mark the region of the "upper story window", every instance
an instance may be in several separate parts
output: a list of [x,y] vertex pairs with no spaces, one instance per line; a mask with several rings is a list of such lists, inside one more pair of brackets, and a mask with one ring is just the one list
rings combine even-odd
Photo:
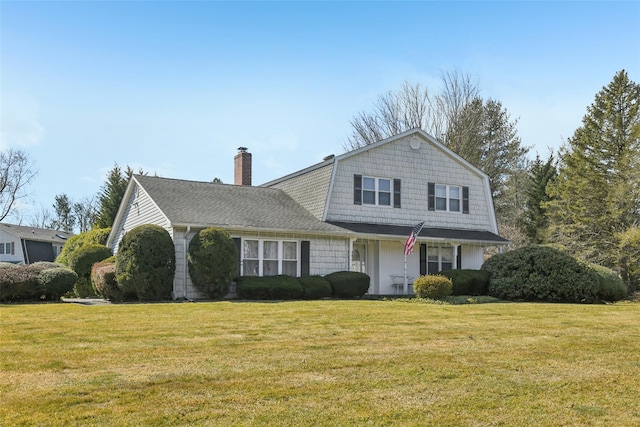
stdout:
[[366,205],[391,206],[397,208],[401,208],[401,183],[400,179],[381,178],[358,175],[354,175],[354,204]]
[[463,186],[455,186],[442,184],[438,184],[430,182],[428,185],[428,209],[431,211],[441,211],[469,213],[469,187]]

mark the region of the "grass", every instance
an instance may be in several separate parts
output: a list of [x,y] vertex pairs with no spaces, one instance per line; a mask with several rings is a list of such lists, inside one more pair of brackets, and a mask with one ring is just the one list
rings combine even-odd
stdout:
[[182,425],[241,426],[245,425],[310,426],[517,426],[640,426],[640,305],[633,303],[606,305],[519,304],[477,304],[455,305],[413,304],[401,301],[312,301],[308,302],[245,303],[235,302],[85,306],[68,304],[0,305],[0,425]]

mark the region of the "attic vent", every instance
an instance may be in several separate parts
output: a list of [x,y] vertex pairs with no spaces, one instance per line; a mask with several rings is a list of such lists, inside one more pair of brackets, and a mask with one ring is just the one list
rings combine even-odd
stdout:
[[334,158],[336,156],[333,154],[331,154],[323,158],[323,161],[327,161]]

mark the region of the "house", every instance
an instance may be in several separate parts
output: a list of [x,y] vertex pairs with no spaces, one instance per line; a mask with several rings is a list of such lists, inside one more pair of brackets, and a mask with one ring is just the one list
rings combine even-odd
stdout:
[[[224,228],[234,239],[239,250],[239,275],[322,275],[341,270],[362,271],[371,277],[369,293],[383,295],[412,292],[404,283],[420,275],[451,269],[477,269],[482,265],[484,248],[505,245],[509,242],[499,235],[487,176],[423,131],[415,129],[338,156],[327,156],[322,162],[259,186],[251,186],[251,154],[242,146],[235,158],[235,185],[200,182],[134,175],[130,181],[107,242],[114,253],[124,234],[138,225],[152,223],[166,228],[174,241],[176,252],[176,274],[174,280],[174,298],[199,298],[189,278],[186,255],[190,240],[201,229],[212,226]],[[424,226],[417,237],[414,251],[405,257],[404,244],[414,225],[424,221]]]
[[68,238],[73,234],[63,231],[46,229],[2,223],[0,223],[0,262],[7,262],[19,264],[30,264],[40,261],[49,261],[53,262],[59,254]]

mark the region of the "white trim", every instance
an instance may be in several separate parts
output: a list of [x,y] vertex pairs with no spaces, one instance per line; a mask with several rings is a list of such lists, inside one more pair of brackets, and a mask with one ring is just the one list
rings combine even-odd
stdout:
[[339,158],[335,157],[333,160],[334,162],[328,190],[325,203],[324,210],[321,221],[326,222],[330,204],[331,199],[331,195],[333,191],[334,184],[338,167]]

